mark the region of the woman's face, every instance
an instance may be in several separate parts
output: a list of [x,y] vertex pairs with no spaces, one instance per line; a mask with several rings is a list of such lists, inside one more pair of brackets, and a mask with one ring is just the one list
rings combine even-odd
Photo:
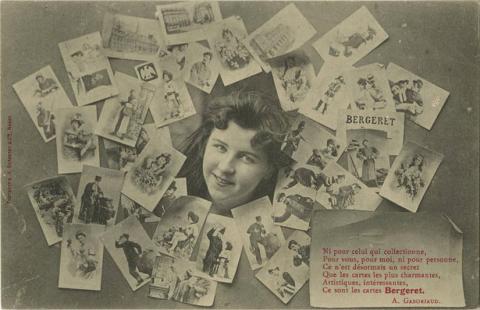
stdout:
[[255,190],[262,179],[269,177],[272,171],[266,155],[263,151],[253,148],[251,144],[252,139],[258,131],[250,129],[245,129],[230,121],[226,130],[222,130],[214,128],[207,142],[202,164],[203,174],[210,195],[214,203],[222,208],[227,209],[249,202]]

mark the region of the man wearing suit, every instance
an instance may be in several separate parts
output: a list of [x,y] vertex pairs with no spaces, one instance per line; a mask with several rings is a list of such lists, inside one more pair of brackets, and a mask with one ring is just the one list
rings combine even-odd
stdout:
[[264,237],[266,235],[266,231],[264,225],[262,224],[262,220],[261,216],[256,216],[256,222],[250,225],[246,233],[250,235],[250,240],[251,250],[254,254],[256,258],[257,263],[260,265],[262,264],[262,259],[260,250],[259,245],[263,243]]
[[126,257],[130,274],[137,280],[137,285],[139,285],[144,281],[140,275],[137,270],[137,264],[140,257],[142,253],[142,247],[137,243],[129,240],[129,235],[125,233],[120,236],[119,241],[115,241],[115,248],[122,248]]

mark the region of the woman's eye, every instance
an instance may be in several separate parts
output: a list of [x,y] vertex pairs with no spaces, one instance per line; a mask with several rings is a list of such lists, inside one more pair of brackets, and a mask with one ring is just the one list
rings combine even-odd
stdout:
[[225,153],[227,151],[226,147],[220,144],[214,144],[213,147],[217,149],[217,151],[222,152],[220,153]]
[[255,159],[252,157],[248,155],[242,155],[241,158],[245,163],[252,164],[256,163]]

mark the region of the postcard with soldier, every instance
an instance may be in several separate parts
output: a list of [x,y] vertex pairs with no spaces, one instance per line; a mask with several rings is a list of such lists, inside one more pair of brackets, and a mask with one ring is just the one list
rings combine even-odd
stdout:
[[420,126],[430,130],[443,107],[449,95],[449,92],[410,72],[391,62],[387,68],[386,72],[389,83],[397,111],[404,112],[409,119]]
[[132,290],[135,291],[144,285],[150,282],[156,258],[158,254],[158,249],[144,229],[142,225],[136,217],[128,217],[128,218],[109,228],[106,232],[101,235],[100,239],[109,253],[125,279]]
[[443,159],[443,155],[412,142],[407,142],[404,146],[401,153],[396,158],[384,182],[380,192],[381,196],[391,201],[412,212],[416,212],[437,170]]
[[313,43],[313,46],[327,64],[336,65],[352,65],[368,54],[388,38],[388,34],[385,31],[366,7],[363,6],[339,24],[323,35],[320,39]]
[[185,259],[190,259],[201,232],[211,206],[211,202],[195,196],[182,196],[175,200],[165,214],[157,226],[152,239],[158,246],[161,253],[172,256]]
[[299,48],[316,34],[316,30],[297,8],[294,4],[289,4],[282,9],[269,20],[253,32],[249,34],[245,40],[247,48],[250,50],[265,72],[270,72],[271,67],[265,60],[286,54],[294,50]]
[[68,180],[65,176],[58,176],[49,178],[31,183],[25,187],[29,199],[48,245],[50,246],[62,240],[65,224],[72,222],[76,200],[71,186]]
[[243,241],[243,246],[251,268],[255,270],[265,265],[266,263],[277,251],[285,242],[283,233],[280,227],[274,224],[272,217],[273,215],[273,209],[269,198],[265,196],[244,205],[235,208],[231,210],[238,231]]
[[311,238],[304,232],[296,231],[289,236],[285,243],[267,263],[255,276],[261,282],[276,296],[286,305],[309,279],[310,265],[310,248]]
[[155,59],[158,53],[164,46],[164,42],[159,24],[157,20],[119,14],[105,13],[103,21],[103,25],[101,34],[106,56],[113,58],[129,59],[134,60],[141,60],[145,61]]
[[120,72],[116,72],[114,77],[119,87],[120,92],[118,96],[106,100],[103,106],[96,129],[96,134],[105,138],[127,146],[134,147],[138,141],[148,110],[149,105],[153,98],[156,90],[154,86],[148,83],[138,81],[136,78],[127,75]]
[[73,221],[74,223],[95,224],[100,224],[106,227],[114,226],[120,199],[120,192],[123,185],[124,177],[125,172],[106,168],[83,165],[83,169],[81,175],[78,189]]
[[210,25],[206,31],[208,34],[208,42],[211,49],[215,56],[213,60],[217,62],[223,84],[227,86],[241,80],[245,79],[262,71],[260,66],[245,45],[244,41],[248,34],[242,18],[239,16],[232,16],[220,22]]
[[160,26],[168,46],[171,45],[198,41],[206,39],[206,35],[204,31],[205,26],[222,20],[222,15],[217,1],[207,1],[195,2],[188,1],[184,2],[179,2],[171,4],[156,5],[156,17],[158,18]]
[[148,295],[149,297],[167,300],[172,300],[183,303],[198,306],[211,307],[214,302],[216,292],[217,282],[198,275],[195,271],[195,267],[193,262],[184,259],[172,257],[164,254],[160,254],[156,258]]
[[196,270],[200,272],[202,276],[219,282],[232,283],[235,277],[242,250],[242,241],[238,232],[234,221],[232,218],[210,213],[207,217],[199,242],[199,249],[195,261]]
[[65,66],[78,106],[81,106],[96,102],[113,96],[119,93],[109,61],[102,46],[102,39],[99,32],[95,32],[74,39],[62,42],[58,44]]
[[104,226],[93,224],[66,224],[61,245],[60,266],[58,287],[63,288],[100,291],[101,285],[103,266],[103,253],[104,247],[99,238],[105,230]]
[[59,82],[55,74],[50,66],[46,66],[13,85],[13,87],[39,132],[45,142],[55,139],[56,133],[56,125],[57,121],[53,112],[59,108],[64,108],[73,107],[62,86]]
[[95,134],[97,123],[97,111],[96,106],[89,106],[87,107],[74,107],[57,109],[55,112],[58,128],[58,133],[56,139],[58,174],[80,173],[83,165],[100,166],[100,160],[98,138]]
[[185,160],[185,156],[164,141],[160,140],[153,136],[147,145],[137,158],[126,175],[122,193],[141,205],[149,211],[153,211],[156,206],[174,179],[183,164]]

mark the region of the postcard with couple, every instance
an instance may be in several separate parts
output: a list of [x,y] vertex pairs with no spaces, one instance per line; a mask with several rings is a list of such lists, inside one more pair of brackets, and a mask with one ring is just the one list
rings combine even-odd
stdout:
[[46,66],[13,85],[14,89],[34,123],[35,126],[45,142],[49,142],[55,138],[57,129],[56,127],[57,121],[53,111],[59,108],[67,108],[73,106],[58,80],[55,74],[50,66]]

